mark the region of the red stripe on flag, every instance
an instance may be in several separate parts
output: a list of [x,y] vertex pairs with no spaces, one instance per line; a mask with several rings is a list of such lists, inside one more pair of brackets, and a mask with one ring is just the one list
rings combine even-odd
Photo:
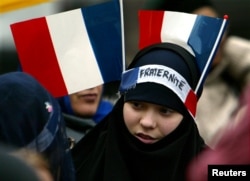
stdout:
[[164,11],[148,11],[142,10],[140,11],[139,12],[139,28],[140,26],[139,33],[140,36],[139,41],[139,49],[141,49],[145,47],[156,43],[160,43],[161,41],[161,32],[164,14]]
[[190,112],[193,116],[194,118],[196,114],[197,100],[196,93],[195,95],[194,91],[190,90],[186,98],[185,105]]
[[[47,24],[46,20],[43,16],[43,18],[39,18],[17,23],[11,25],[11,28],[16,47],[23,71],[28,73],[35,77],[52,95],[56,97],[66,95],[67,91],[59,66]],[[35,44],[37,46],[31,46]]]

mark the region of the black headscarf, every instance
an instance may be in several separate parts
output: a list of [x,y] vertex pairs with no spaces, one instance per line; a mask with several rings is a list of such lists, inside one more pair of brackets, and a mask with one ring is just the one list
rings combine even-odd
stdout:
[[[115,106],[111,113],[81,140],[78,143],[73,149],[72,152],[76,170],[76,174],[77,180],[96,181],[128,181],[137,180],[151,181],[155,180],[159,181],[163,180],[174,181],[178,181],[185,180],[186,167],[190,161],[192,159],[203,150],[205,145],[203,140],[200,136],[195,122],[187,111],[183,111],[183,119],[180,125],[172,132],[160,141],[150,145],[144,144],[131,135],[124,122],[123,113],[123,108],[125,97],[122,95],[115,105]],[[137,59],[132,62],[130,68],[134,68],[134,63]]]
[[0,143],[17,148],[27,148],[42,153],[48,160],[50,164],[52,174],[55,180],[70,181],[74,180],[74,169],[69,149],[68,141],[65,130],[65,125],[62,116],[60,108],[56,100],[30,75],[23,72],[10,72],[0,76]]
[[127,129],[124,123],[122,112],[124,102],[122,97],[121,97],[110,115],[100,123],[75,146],[72,151],[76,170],[76,176],[77,180],[96,181],[125,181],[140,180],[149,181],[153,180],[162,181],[160,180],[179,181],[184,180],[186,167],[190,160],[196,156],[204,147],[204,143],[198,132],[197,128],[194,122],[185,118],[175,131],[171,133],[162,140],[152,145],[145,145],[132,136]]

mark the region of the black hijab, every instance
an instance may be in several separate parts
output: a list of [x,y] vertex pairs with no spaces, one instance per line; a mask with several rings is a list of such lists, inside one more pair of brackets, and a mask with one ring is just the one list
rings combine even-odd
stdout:
[[132,136],[127,129],[124,123],[122,112],[123,112],[124,97],[122,96],[116,104],[112,112],[88,134],[73,148],[72,152],[76,170],[76,176],[77,180],[96,181],[110,181],[155,180],[159,181],[162,180],[177,181],[185,180],[185,170],[187,165],[205,146],[203,141],[198,132],[197,126],[193,121],[193,119],[184,118],[181,124],[171,133],[163,139],[152,145],[145,145]]

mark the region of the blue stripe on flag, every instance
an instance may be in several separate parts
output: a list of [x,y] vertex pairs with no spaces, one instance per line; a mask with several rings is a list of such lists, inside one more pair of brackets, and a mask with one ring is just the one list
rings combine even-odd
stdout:
[[122,74],[122,79],[120,85],[119,90],[121,93],[125,92],[129,89],[134,87],[136,85],[138,77],[139,72],[139,68],[137,67],[138,68],[134,68],[130,70],[129,70]]
[[[209,17],[203,16],[197,16],[197,18],[192,31],[189,38],[188,43],[192,48],[195,54],[197,62],[197,64],[200,70],[202,73],[207,62],[214,45],[219,33],[223,20],[218,18],[217,19]],[[213,54],[212,57],[214,56]]]
[[122,40],[121,21],[121,17],[120,10],[119,1],[115,0],[108,2],[88,7],[82,8],[82,12],[86,26],[87,31],[93,48],[95,53],[96,58],[104,81],[105,83],[122,79],[121,78],[121,74],[123,70],[122,49]]

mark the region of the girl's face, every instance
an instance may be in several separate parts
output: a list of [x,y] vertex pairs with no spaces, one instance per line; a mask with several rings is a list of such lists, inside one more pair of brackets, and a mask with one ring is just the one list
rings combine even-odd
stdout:
[[96,112],[100,102],[102,95],[103,90],[103,86],[101,85],[99,86],[85,90],[72,94],[68,97],[70,97],[71,106],[74,113],[79,116],[86,117],[92,117]]
[[130,133],[145,144],[152,144],[160,140],[177,128],[177,127],[181,122],[183,118],[182,114],[179,113],[169,108],[155,104],[145,102],[137,101],[129,101],[124,104],[123,113],[125,123]]

